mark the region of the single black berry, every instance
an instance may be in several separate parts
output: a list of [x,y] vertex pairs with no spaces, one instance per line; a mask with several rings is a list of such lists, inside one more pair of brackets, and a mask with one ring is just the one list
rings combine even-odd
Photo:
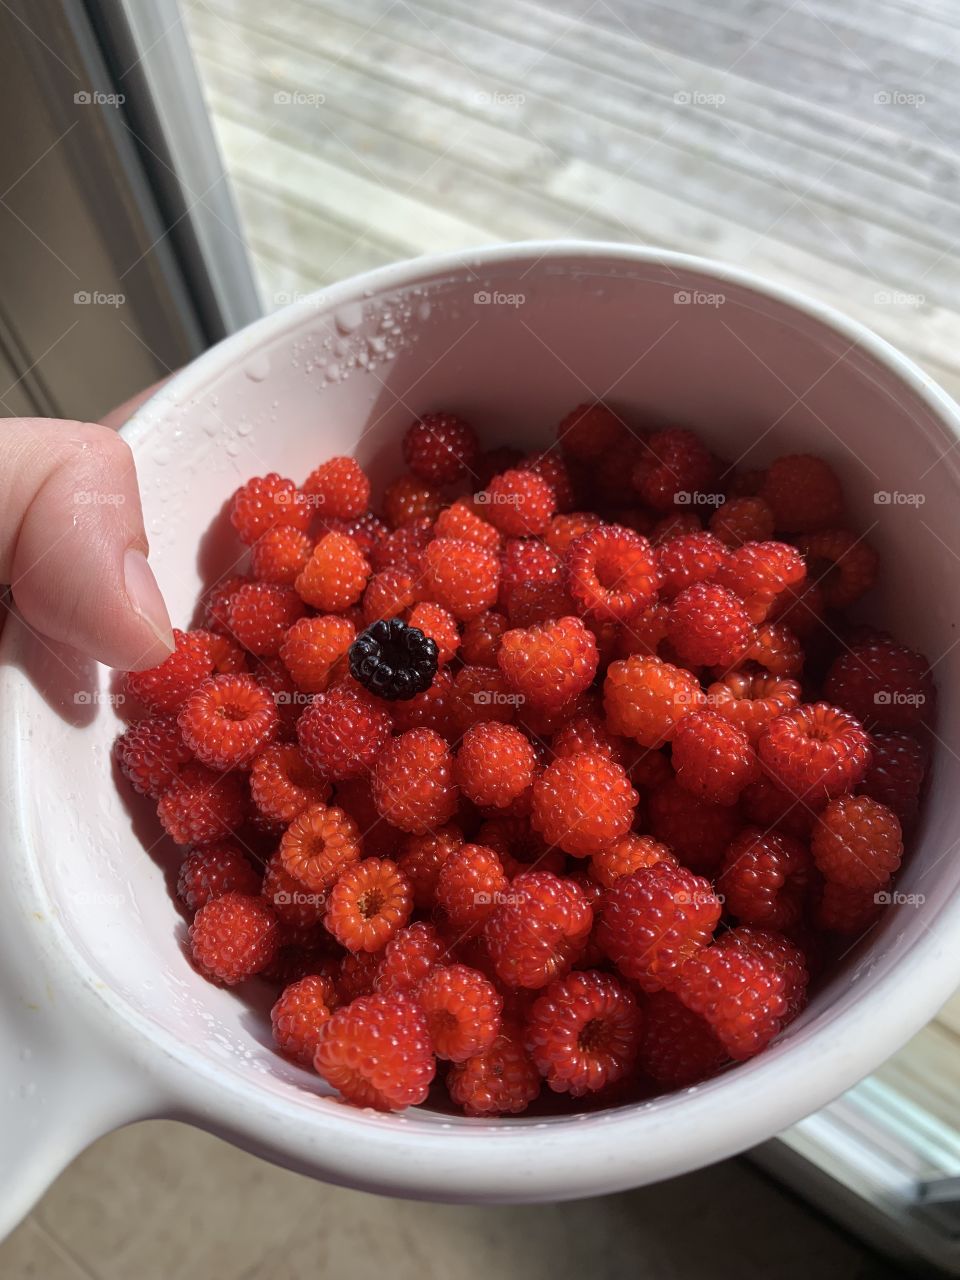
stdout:
[[355,638],[349,650],[350,671],[354,678],[372,693],[384,699],[407,700],[429,688],[438,669],[438,651],[436,643],[417,628],[408,626],[399,617],[375,622]]

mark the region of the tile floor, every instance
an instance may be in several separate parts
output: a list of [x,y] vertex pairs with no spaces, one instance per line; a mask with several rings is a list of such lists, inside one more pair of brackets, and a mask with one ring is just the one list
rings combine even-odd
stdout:
[[358,1280],[469,1280],[490,1276],[528,1280],[649,1280],[811,1280],[895,1280],[897,1274],[767,1181],[743,1161],[731,1162],[645,1190],[565,1205],[477,1208],[394,1201],[326,1186],[274,1167],[186,1126],[160,1121],[137,1125],[100,1140],[64,1173],[29,1218],[0,1247],[0,1276],[7,1280],[311,1280],[315,1277]]

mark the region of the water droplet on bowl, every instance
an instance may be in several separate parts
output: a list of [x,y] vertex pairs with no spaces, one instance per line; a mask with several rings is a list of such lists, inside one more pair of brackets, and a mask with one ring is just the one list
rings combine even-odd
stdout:
[[266,379],[270,372],[270,360],[267,352],[256,352],[248,359],[244,366],[244,373],[251,381],[260,382]]
[[363,323],[363,307],[361,303],[357,302],[344,305],[335,312],[334,321],[341,333],[350,334],[357,330]]

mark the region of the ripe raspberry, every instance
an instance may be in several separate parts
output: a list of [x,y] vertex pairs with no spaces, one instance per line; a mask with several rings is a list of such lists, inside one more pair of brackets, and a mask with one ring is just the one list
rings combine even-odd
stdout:
[[817,866],[826,879],[849,888],[878,889],[885,885],[900,865],[903,849],[900,824],[893,810],[867,796],[841,796],[830,801],[820,814],[813,828],[811,850]]
[[425,1015],[413,1001],[403,996],[372,995],[359,997],[335,1012],[321,1027],[314,1063],[316,1071],[350,1103],[383,1111],[398,1110],[424,1102],[436,1070]]
[[303,811],[288,827],[281,839],[279,853],[284,870],[312,891],[321,892],[333,886],[346,868],[357,861],[361,855],[360,833],[355,820],[343,810],[335,806],[315,805]]
[[202,630],[186,632],[173,629],[175,650],[157,666],[143,670],[126,672],[124,677],[126,692],[156,716],[177,712],[188,696],[212,673],[213,657],[209,633]]
[[600,753],[583,752],[553,761],[533,785],[531,820],[535,829],[541,832],[548,844],[560,846],[567,853],[582,857],[597,853],[607,845],[625,835],[631,827],[638,798],[623,767]]
[[369,506],[371,489],[369,480],[354,458],[341,456],[331,458],[312,471],[303,485],[303,492],[310,497],[325,518],[352,520],[361,517]]
[[669,604],[659,601],[622,627],[618,640],[617,655],[627,657],[635,655],[665,657],[661,649],[666,639],[669,614]]
[[278,656],[258,659],[252,673],[259,686],[269,692],[273,699],[281,722],[281,738],[292,739],[295,735],[296,723],[304,706],[309,704],[311,696],[297,689],[287,670]]
[[317,929],[322,923],[326,908],[326,893],[309,889],[303,882],[291,876],[284,866],[279,849],[270,859],[265,870],[260,894],[272,909],[279,922],[284,940],[306,938],[315,939]]
[[[558,617],[575,615],[576,609],[563,581],[558,578],[548,578],[518,584],[510,590],[507,608],[509,622],[513,628],[526,628],[552,621]],[[587,626],[595,625],[588,621]]]
[[485,513],[478,512],[470,498],[458,498],[452,504],[441,511],[434,522],[433,530],[434,536],[474,542],[492,552],[499,552],[502,546],[503,539],[499,530],[485,518]]
[[208,633],[208,637],[213,665],[211,673],[215,675],[228,674],[240,674],[248,671],[248,659],[247,655],[240,645],[227,635],[215,633]]
[[377,974],[383,957],[382,953],[374,953],[362,952],[355,954],[348,952],[341,957],[340,969],[336,979],[337,990],[341,1005],[347,1005],[358,997],[373,994]]
[[352,951],[378,952],[408,921],[413,908],[412,893],[409,884],[393,862],[368,857],[345,868],[328,894],[325,926],[343,946]]
[[453,660],[460,645],[460,634],[457,622],[449,611],[432,602],[420,602],[413,607],[407,619],[407,625],[419,631],[436,644],[438,664],[443,665]]
[[861,792],[884,804],[894,812],[905,830],[911,827],[918,816],[921,792],[926,772],[926,751],[917,739],[906,733],[878,730],[872,734],[873,755],[871,764],[861,784]]
[[776,784],[767,774],[763,774],[742,793],[740,806],[747,821],[766,830],[772,828],[802,840],[808,840],[815,812],[813,808]]
[[556,511],[556,495],[547,480],[533,471],[509,470],[493,478],[485,492],[477,496],[483,505],[485,517],[502,533],[512,536],[538,535],[544,532]]
[[753,637],[751,621],[742,603],[732,592],[717,584],[697,583],[680,592],[671,603],[667,623],[667,637],[681,661],[691,666],[729,666],[743,659]]
[[452,756],[449,746],[435,731],[424,728],[410,730],[390,740],[383,749],[375,763],[373,781],[373,794],[379,812],[392,825],[410,833],[423,833],[448,821],[457,809],[457,791],[452,779]]
[[[366,557],[370,558],[379,542],[390,532],[386,523],[372,512],[367,511],[355,519],[345,520],[334,518],[325,518],[320,523],[320,528],[323,533],[334,532],[351,537]],[[374,568],[386,567],[378,565]]]
[[560,849],[549,849],[541,836],[533,829],[527,816],[501,815],[483,822],[477,833],[478,842],[496,851],[509,877],[523,870],[548,870],[560,875],[566,867],[566,857]]
[[649,798],[649,825],[654,837],[668,846],[683,864],[699,874],[712,874],[720,864],[727,846],[739,829],[740,821],[733,808],[710,803],[692,795],[672,778],[651,791]]
[[686,588],[696,583],[712,581],[730,556],[730,550],[711,533],[701,532],[680,534],[655,549],[656,564],[660,580],[661,598],[670,600]]
[[187,697],[178,715],[178,723],[185,743],[202,763],[217,769],[244,767],[277,735],[280,720],[272,696],[249,675],[212,676]]
[[818,929],[850,936],[859,935],[876,922],[882,909],[882,891],[887,887],[882,885],[878,891],[872,886],[866,889],[861,887],[853,888],[825,880],[814,917]]
[[489,667],[496,666],[496,655],[503,633],[510,629],[506,618],[501,613],[491,610],[478,615],[464,624],[461,637],[460,655],[465,663]]
[[321,538],[314,548],[311,559],[296,580],[296,590],[305,603],[323,612],[339,612],[354,604],[360,599],[372,569],[356,542],[348,536],[330,532]]
[[441,864],[436,881],[436,903],[452,929],[459,938],[477,935],[510,886],[501,858],[491,849],[478,844],[467,843],[451,850]]
[[706,698],[694,674],[657,658],[637,655],[612,663],[608,668],[604,686],[604,704],[608,727],[613,733],[634,739],[643,746],[656,747],[671,739],[678,723],[684,715],[705,705]]
[[375,981],[375,989],[382,994],[412,993],[440,962],[445,954],[445,948],[439,934],[432,924],[425,922],[416,922],[400,929],[387,943],[383,951]]
[[473,725],[464,736],[455,760],[454,777],[462,792],[479,807],[505,808],[515,800],[533,783],[537,769],[537,757],[533,747],[524,733],[515,727],[492,721]]
[[648,836],[629,833],[592,856],[590,863],[590,875],[600,885],[608,888],[618,880],[642,868],[654,866],[662,862],[676,864],[676,858],[668,846]]
[[599,946],[625,977],[639,984],[644,991],[653,991],[672,985],[686,961],[710,942],[720,917],[721,907],[709,880],[694,874],[685,868],[662,862],[638,870],[618,880],[604,893],[596,935]]
[[191,752],[184,744],[175,715],[145,717],[127,728],[117,739],[114,745],[114,754],[120,771],[138,793],[157,799],[176,775],[180,766],[191,760]]
[[242,780],[238,775],[217,773],[198,763],[188,763],[182,767],[174,780],[165,788],[158,801],[158,816],[167,834],[179,845],[202,845],[220,840],[241,826],[246,815],[246,799]]
[[661,512],[670,512],[679,494],[709,493],[716,480],[716,463],[710,452],[694,433],[683,429],[667,429],[650,434],[633,472],[633,484],[647,505]]
[[801,554],[793,547],[780,541],[749,542],[729,553],[728,558],[717,572],[717,582],[740,598],[752,622],[757,623],[765,621],[774,609],[782,593],[803,583],[807,575],[806,565]]
[[800,705],[801,687],[796,681],[762,673],[733,672],[727,675],[724,679],[709,686],[706,698],[711,709],[744,733],[752,743],[756,742],[774,718]]
[[325,693],[317,695],[298,720],[297,732],[301,750],[308,765],[318,775],[340,781],[363,774],[370,769],[393,731],[390,715],[377,700],[362,690],[338,686]]
[[644,1019],[638,1061],[639,1069],[658,1084],[670,1089],[684,1088],[699,1082],[715,1074],[730,1056],[704,1019],[689,1010],[669,991],[657,991],[649,994],[643,1007]]
[[484,937],[498,977],[507,987],[540,988],[568,972],[585,949],[593,922],[593,912],[581,888],[570,879],[538,870],[521,873],[513,880],[503,902],[492,913],[485,926]]
[[674,991],[686,1007],[704,1018],[732,1057],[743,1061],[763,1050],[796,1013],[802,1003],[807,977],[802,954],[785,939],[770,934],[771,946],[753,940],[763,938],[763,931],[742,927],[729,931],[712,945],[702,949],[684,964]]
[[700,518],[693,512],[681,512],[677,511],[665,517],[656,523],[649,532],[650,541],[656,547],[662,547],[674,538],[689,535],[697,535],[703,532],[703,527]]
[[346,655],[355,637],[355,628],[347,618],[331,615],[300,618],[287,631],[279,650],[279,655],[297,687],[305,693],[319,693],[326,690],[335,667]]
[[760,768],[756,753],[745,733],[716,712],[708,709],[691,712],[680,721],[673,739],[672,760],[678,783],[687,791],[710,803],[730,806],[735,804],[742,790],[759,776]]
[[629,741],[611,733],[599,711],[592,708],[572,716],[553,736],[550,745],[554,758],[561,758],[585,751],[599,753],[625,767],[636,753]]
[[514,720],[520,696],[511,690],[498,667],[476,666],[464,666],[458,671],[454,681],[453,698],[451,708],[454,727],[458,736],[462,736],[472,724],[495,720],[502,723],[508,723]]
[[522,461],[523,455],[519,450],[509,446],[499,446],[493,449],[480,453],[477,458],[475,465],[475,476],[478,488],[484,488],[495,475],[514,467]]
[[570,702],[590,685],[596,673],[599,657],[595,638],[579,619],[574,617],[561,617],[541,626],[507,631],[502,637],[497,654],[498,665],[510,688],[534,708],[558,708]]
[[935,692],[929,664],[922,655],[884,638],[876,638],[855,646],[837,658],[828,672],[823,687],[824,696],[869,726],[910,731],[917,729],[933,716]]
[[291,586],[310,558],[314,542],[303,531],[287,525],[276,525],[266,531],[253,546],[251,554],[251,572],[256,580],[281,585]]
[[643,791],[651,791],[674,779],[673,771],[669,760],[662,750],[651,749],[640,753],[632,762],[629,769],[632,783]]
[[520,470],[534,472],[548,482],[554,494],[557,512],[571,512],[576,504],[576,491],[570,470],[562,456],[555,452],[547,451],[526,456],[517,464]]
[[772,509],[778,531],[791,533],[812,531],[835,525],[842,515],[843,499],[840,483],[830,466],[822,459],[808,455],[788,455],[775,460],[766,471],[759,494]]
[[450,1098],[468,1115],[476,1117],[506,1114],[518,1114],[524,1111],[540,1092],[541,1078],[523,1045],[520,1028],[504,1021],[500,1034],[488,1049],[451,1068],[446,1079]]
[[202,975],[215,982],[225,985],[235,985],[262,971],[275,959],[279,945],[279,931],[275,915],[258,896],[231,891],[209,901],[197,913],[189,929],[189,941],[193,963]]
[[233,575],[222,579],[209,588],[202,601],[205,628],[214,633],[225,633],[228,629],[228,611],[230,599],[240,587],[249,583],[251,579],[244,575]]
[[870,763],[871,753],[869,737],[851,715],[826,703],[804,704],[772,721],[758,742],[758,752],[763,765],[778,784],[811,804],[853,789],[862,779]]
[[431,728],[442,737],[450,739],[456,736],[454,729],[454,715],[456,700],[456,692],[453,679],[448,668],[442,666],[434,676],[430,687],[412,698],[391,702],[390,707],[395,733],[402,733],[414,728]]
[[462,832],[452,824],[434,831],[418,835],[408,835],[401,841],[396,859],[397,866],[411,884],[415,907],[419,910],[431,910],[435,904],[437,885],[441,867],[452,852],[463,844]]
[[414,577],[404,569],[391,568],[374,574],[369,580],[365,589],[362,601],[363,620],[366,625],[382,620],[398,618],[414,605],[416,597],[416,586]]
[[335,985],[327,976],[309,975],[287,986],[271,1010],[271,1023],[275,1042],[280,1051],[305,1066],[312,1067],[320,1036],[320,1031],[331,1015],[331,1003],[337,1004]]
[[584,534],[603,524],[599,516],[592,512],[572,512],[567,514],[560,513],[552,519],[544,535],[546,546],[559,556],[564,556],[574,542]]
[[402,568],[416,575],[421,572],[423,552],[433,536],[433,526],[429,520],[420,519],[411,524],[384,534],[377,542],[370,553],[370,561],[375,571],[380,571],[387,568]]
[[353,818],[362,834],[365,855],[380,857],[393,857],[399,845],[400,837],[398,830],[383,819],[377,810],[372,791],[372,776],[368,775],[336,783],[336,803]]
[[564,455],[579,462],[596,462],[606,453],[618,450],[630,432],[625,423],[614,410],[601,403],[579,405],[558,424],[557,438]]
[[434,967],[417,989],[416,998],[426,1017],[434,1051],[439,1058],[459,1063],[488,1050],[499,1035],[501,1025],[502,997],[491,982],[479,972],[462,964]]
[[659,584],[655,553],[647,539],[629,529],[616,525],[601,525],[584,533],[572,543],[565,556],[568,578],[568,588],[581,613],[590,617],[618,622],[629,622],[654,602]]
[[438,489],[412,475],[401,475],[386,487],[383,497],[383,509],[387,522],[392,528],[397,529],[422,521],[434,522],[443,507],[443,499]]
[[808,577],[796,587],[789,586],[776,598],[770,612],[771,619],[789,628],[795,635],[805,637],[813,636],[823,627],[826,602],[823,589],[819,582]]
[[788,835],[751,826],[743,828],[727,848],[717,886],[728,911],[741,923],[767,926],[780,930],[792,929],[800,922],[810,885],[811,858],[804,844]]
[[237,892],[248,895],[260,893],[261,876],[248,860],[238,845],[225,841],[193,850],[187,854],[180,867],[177,884],[177,895],[190,912],[195,912],[212,900],[228,892]]
[[761,624],[755,631],[753,642],[744,656],[746,660],[754,662],[773,675],[783,677],[797,677],[803,669],[804,653],[797,636],[785,625],[776,622]]
[[261,814],[272,821],[288,824],[309,806],[326,803],[330,793],[330,785],[322,778],[318,777],[306,762],[297,746],[286,743],[277,743],[266,747],[252,762],[250,774],[250,790],[254,803]]
[[500,559],[500,584],[497,607],[502,612],[509,614],[514,594],[519,591],[527,591],[532,583],[563,583],[563,563],[558,555],[537,538],[507,538]]
[[440,485],[455,482],[472,470],[479,450],[476,434],[469,424],[452,414],[440,412],[423,415],[409,427],[403,439],[403,457],[410,469],[421,479]]
[[231,597],[228,609],[228,626],[231,635],[248,651],[260,656],[273,656],[278,653],[287,631],[304,613],[303,603],[294,588],[263,582],[257,582],[240,587]]
[[749,542],[762,542],[773,538],[776,526],[772,509],[765,500],[759,497],[744,496],[730,498],[714,512],[709,523],[711,533],[723,543],[730,547],[738,547]]
[[726,489],[726,493],[728,500],[741,497],[754,497],[759,496],[766,473],[762,468],[731,469],[725,472],[728,478]]
[[859,536],[846,530],[815,532],[798,539],[797,546],[806,558],[811,576],[821,583],[827,606],[837,609],[847,608],[869,591],[876,581],[879,559],[876,551]]
[[307,501],[292,481],[271,473],[263,477],[255,477],[239,488],[233,496],[230,513],[231,522],[244,543],[251,546],[269,529],[277,525],[287,525],[304,532],[310,524],[311,511]]
[[632,1073],[638,1054],[643,1020],[634,995],[613,976],[593,970],[572,973],[553,981],[533,1005],[525,1035],[527,1049],[551,1090],[577,1097],[596,1092]]
[[445,608],[459,621],[466,621],[492,607],[497,598],[500,570],[497,556],[476,543],[448,538],[437,538],[428,545],[423,554],[423,581],[425,595]]

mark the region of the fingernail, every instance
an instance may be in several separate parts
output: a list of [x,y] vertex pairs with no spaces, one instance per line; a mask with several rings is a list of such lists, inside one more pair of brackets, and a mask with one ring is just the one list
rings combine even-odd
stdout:
[[126,593],[132,607],[150,627],[161,642],[173,653],[174,647],[170,619],[159,587],[145,555],[135,548],[128,548],[124,558],[124,580]]

